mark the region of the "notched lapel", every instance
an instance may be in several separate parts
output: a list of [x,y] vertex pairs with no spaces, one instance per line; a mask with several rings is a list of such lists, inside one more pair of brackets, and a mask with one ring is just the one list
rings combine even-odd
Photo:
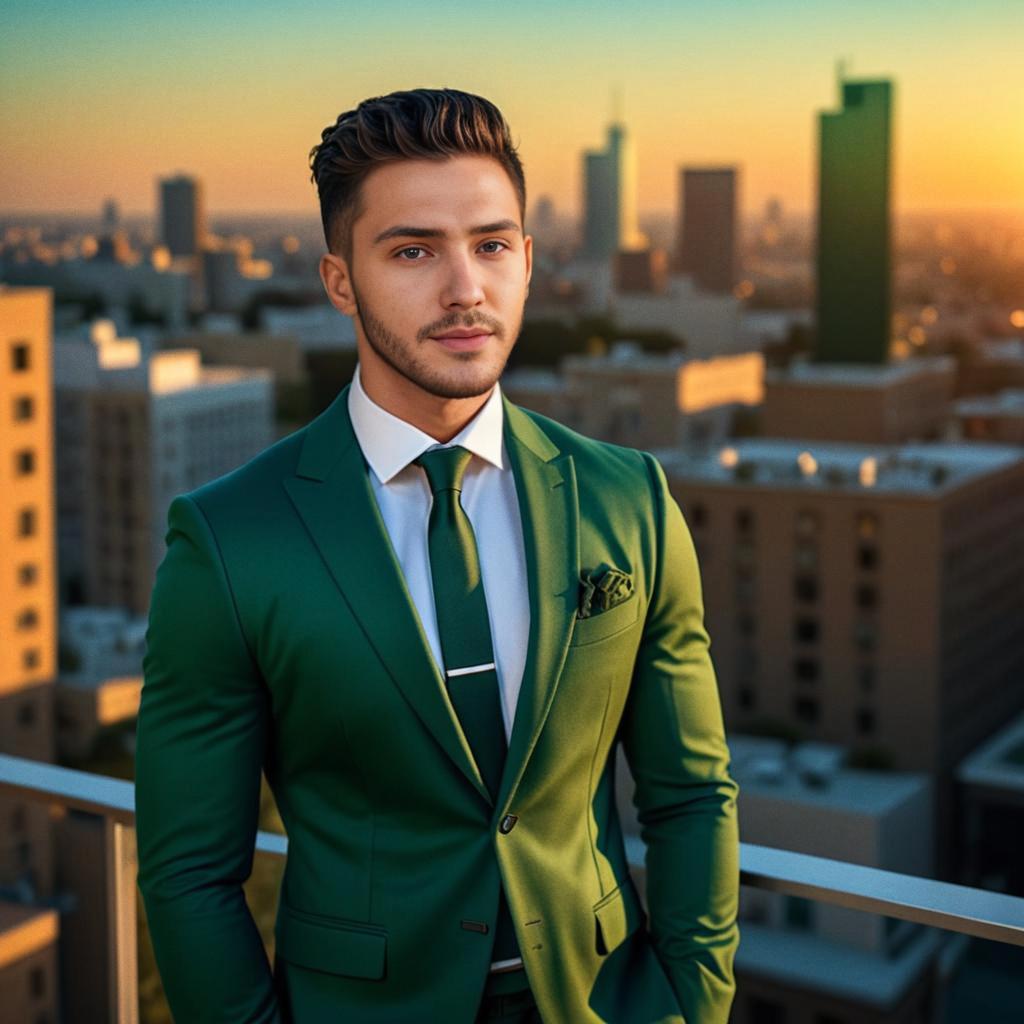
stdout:
[[564,455],[531,418],[503,395],[505,414],[505,443],[514,475],[522,523],[531,616],[528,650],[498,803],[502,809],[515,792],[545,722],[561,676],[578,605],[578,590],[580,569],[578,492],[572,455]]
[[285,480],[285,488],[348,605],[392,679],[424,724],[489,805],[491,800],[452,707],[411,598],[375,498],[364,459],[348,414],[348,385],[307,429],[296,475]]

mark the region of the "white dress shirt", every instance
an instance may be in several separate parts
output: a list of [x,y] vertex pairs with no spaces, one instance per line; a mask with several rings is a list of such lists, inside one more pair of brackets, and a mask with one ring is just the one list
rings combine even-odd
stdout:
[[376,404],[363,390],[358,363],[347,400],[353,429],[369,467],[372,488],[409,591],[442,678],[445,673],[437,623],[428,548],[428,523],[433,497],[424,468],[410,464],[424,452],[434,447],[463,446],[473,453],[465,471],[461,500],[476,537],[506,732],[510,736],[527,653],[530,617],[522,526],[513,473],[503,443],[503,409],[499,382],[475,417],[446,445]]

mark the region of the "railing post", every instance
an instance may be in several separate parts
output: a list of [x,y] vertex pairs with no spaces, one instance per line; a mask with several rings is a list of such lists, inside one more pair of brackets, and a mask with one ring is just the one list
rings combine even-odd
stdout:
[[105,818],[105,846],[107,862],[108,894],[108,950],[110,1006],[116,1008],[115,1021],[119,1024],[139,1024],[138,977],[137,888],[137,847],[134,827]]

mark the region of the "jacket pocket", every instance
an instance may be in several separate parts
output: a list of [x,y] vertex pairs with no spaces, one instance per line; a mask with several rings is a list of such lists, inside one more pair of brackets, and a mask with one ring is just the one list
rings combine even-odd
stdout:
[[633,625],[638,619],[640,603],[638,592],[634,592],[631,596],[621,603],[609,609],[582,619],[575,618],[573,633],[570,640],[570,646],[579,646],[593,643],[617,634]]
[[377,980],[385,977],[387,932],[382,928],[369,924],[295,911],[282,904],[279,910],[275,928],[276,952],[281,958],[301,966],[345,976]]
[[639,898],[631,880],[627,880],[595,904],[593,909],[596,921],[596,951],[603,956],[611,952],[644,923],[645,917]]

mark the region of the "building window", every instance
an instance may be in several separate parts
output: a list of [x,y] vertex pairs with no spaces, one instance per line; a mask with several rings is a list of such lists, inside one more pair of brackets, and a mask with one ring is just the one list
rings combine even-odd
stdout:
[[860,688],[865,692],[871,692],[875,689],[876,675],[876,667],[874,663],[864,663],[859,665],[857,671]]
[[30,349],[28,343],[24,342],[15,342],[11,348],[11,367],[14,372],[27,371],[30,367]]
[[814,723],[818,721],[820,711],[818,701],[809,697],[801,696],[794,699],[794,711],[797,717],[802,721],[810,723]]
[[15,474],[21,476],[32,474],[35,470],[35,452],[31,449],[23,449],[15,453]]
[[820,520],[818,513],[812,510],[805,509],[799,511],[796,518],[796,533],[798,537],[805,538],[815,538],[819,532]]
[[17,396],[14,400],[14,409],[13,416],[16,421],[23,421],[32,419],[34,412],[34,401],[32,395]]
[[738,614],[737,619],[737,630],[741,636],[750,637],[755,635],[756,631],[756,619],[754,615],[749,612],[743,611]]
[[33,670],[38,668],[40,664],[40,651],[34,647],[23,651],[22,658],[23,670]]
[[38,566],[32,563],[25,563],[20,566],[18,573],[19,584],[25,586],[33,584],[38,580]]
[[878,568],[879,556],[878,549],[872,545],[862,545],[858,547],[857,561],[860,568],[868,570],[872,570]]
[[878,535],[879,521],[876,513],[864,511],[856,514],[856,529],[858,537],[864,540],[874,540]]
[[32,608],[26,608],[21,611],[18,616],[16,622],[16,628],[22,630],[35,629],[38,625],[38,613],[36,609]]
[[797,643],[803,643],[812,644],[817,643],[819,636],[819,624],[817,620],[813,618],[802,616],[797,619],[795,623],[795,638]]
[[751,686],[741,685],[738,689],[738,702],[741,709],[747,711],[753,710],[756,706],[756,692]]
[[46,993],[46,977],[45,970],[41,967],[34,967],[30,973],[30,988],[32,999],[40,999],[44,997]]
[[810,931],[813,927],[813,902],[807,899],[798,897],[788,896],[785,899],[784,909],[785,926],[791,929],[803,931]]
[[855,624],[854,635],[855,644],[860,651],[871,652],[876,648],[877,642],[877,629],[873,623],[864,621],[860,621]]
[[866,708],[862,708],[857,711],[856,718],[856,725],[858,733],[862,735],[869,735],[875,731],[876,723],[876,718],[875,713],[872,709]]
[[754,519],[752,511],[748,508],[740,508],[736,510],[735,518],[736,530],[742,534],[748,534],[753,531],[754,523]]
[[814,658],[799,658],[794,661],[794,674],[797,679],[803,681],[814,681],[818,679],[820,674],[820,666],[818,660]]
[[815,570],[818,566],[818,552],[817,547],[812,544],[805,543],[797,544],[795,555],[795,563],[798,568],[802,570]]
[[817,601],[818,597],[818,582],[817,577],[806,575],[795,576],[794,585],[796,599],[801,602],[808,603],[813,603]]
[[861,584],[856,587],[856,602],[858,607],[865,609],[876,609],[878,602],[878,592],[875,586],[871,584]]
[[30,727],[36,723],[36,705],[30,701],[19,705],[17,716],[19,726]]
[[13,810],[11,816],[11,828],[12,832],[17,833],[24,832],[27,827],[27,812],[24,805],[18,805]]
[[26,537],[34,535],[36,531],[36,510],[33,508],[24,508],[19,510],[18,527],[19,536]]
[[706,524],[707,518],[707,513],[706,508],[703,504],[698,503],[691,505],[690,512],[689,523],[695,527],[702,527]]

